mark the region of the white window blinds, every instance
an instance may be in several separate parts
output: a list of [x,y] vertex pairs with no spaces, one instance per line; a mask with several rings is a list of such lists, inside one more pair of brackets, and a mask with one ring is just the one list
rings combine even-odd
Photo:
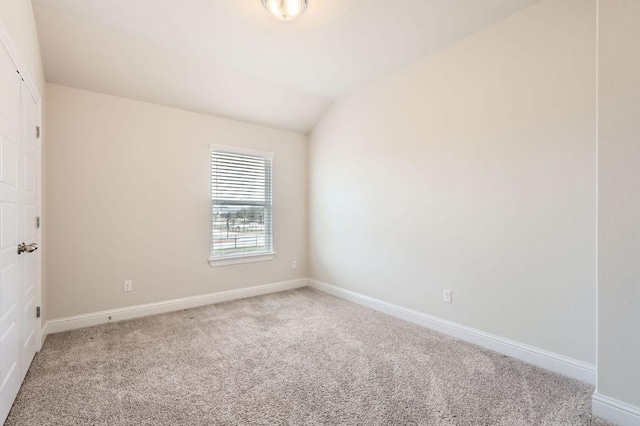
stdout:
[[272,225],[272,155],[268,153],[255,154],[242,151],[235,152],[233,148],[217,149],[212,147],[211,154],[212,235],[211,258],[216,259],[273,253]]

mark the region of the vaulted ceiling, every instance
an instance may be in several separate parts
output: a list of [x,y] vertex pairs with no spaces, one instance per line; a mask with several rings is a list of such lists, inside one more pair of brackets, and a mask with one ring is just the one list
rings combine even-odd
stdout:
[[266,12],[258,0],[32,0],[43,58],[46,78],[48,82],[306,133],[310,131],[332,102],[375,78],[433,53],[538,1],[528,0],[310,0],[307,12],[295,20],[287,22],[279,21]]

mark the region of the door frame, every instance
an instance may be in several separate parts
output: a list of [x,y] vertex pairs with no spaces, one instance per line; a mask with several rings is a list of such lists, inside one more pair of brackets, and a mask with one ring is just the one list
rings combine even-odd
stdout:
[[[36,289],[36,306],[40,306],[42,311],[42,261],[45,248],[42,244],[42,229],[43,225],[42,216],[42,203],[43,199],[42,182],[42,142],[43,137],[42,118],[42,98],[33,80],[19,54],[18,50],[12,40],[4,22],[0,18],[0,42],[4,46],[25,84],[25,85],[36,103],[36,125],[41,127],[40,138],[36,138],[36,155],[37,159],[36,164],[37,203],[38,203],[36,215],[41,218],[40,227],[36,229],[35,233],[40,249],[40,253],[37,260]],[[36,319],[36,324],[37,352],[41,349],[46,333],[42,326],[42,316]]]

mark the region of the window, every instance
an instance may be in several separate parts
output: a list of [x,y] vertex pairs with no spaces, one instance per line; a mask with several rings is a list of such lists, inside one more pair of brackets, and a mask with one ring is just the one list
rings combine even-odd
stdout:
[[211,188],[212,210],[212,238],[210,262],[212,266],[273,259],[273,237],[272,224],[273,220],[272,187],[272,153],[225,146],[211,145]]

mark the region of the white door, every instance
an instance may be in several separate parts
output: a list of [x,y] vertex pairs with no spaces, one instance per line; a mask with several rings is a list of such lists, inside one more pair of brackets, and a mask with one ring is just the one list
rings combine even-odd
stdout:
[[21,293],[19,278],[23,257],[18,256],[17,250],[19,242],[18,238],[19,206],[18,174],[19,170],[18,152],[20,143],[20,123],[21,79],[4,47],[0,43],[0,252],[0,420],[4,421],[10,409],[21,383],[20,351]]
[[[18,151],[20,164],[19,170],[18,189],[21,194],[22,205],[19,211],[18,241],[22,241],[33,250],[37,250],[36,217],[38,213],[37,204],[38,199],[37,188],[37,169],[38,161],[36,144],[37,140],[36,132],[37,124],[37,105],[23,81],[21,87],[21,129],[21,143]],[[22,274],[18,274],[21,282],[21,298],[22,317],[21,328],[21,382],[25,376],[36,352],[37,348],[36,316],[38,264],[39,251],[25,251],[22,255]]]
[[0,42],[0,423],[5,420],[38,347],[36,309],[38,290],[38,262],[36,218],[38,210],[38,190],[37,186],[38,154],[36,131],[38,116],[36,103],[22,80],[4,47]]

